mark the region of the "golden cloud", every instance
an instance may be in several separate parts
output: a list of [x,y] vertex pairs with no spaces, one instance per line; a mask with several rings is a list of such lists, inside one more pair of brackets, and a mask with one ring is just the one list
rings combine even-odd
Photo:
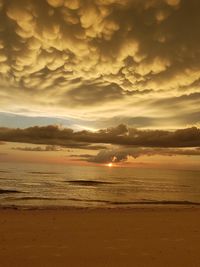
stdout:
[[[186,1],[182,0],[127,0],[123,1],[119,0],[39,0],[0,0],[0,76],[1,80],[0,97],[0,105],[1,111],[8,111],[19,112],[20,108],[26,108],[48,114],[64,114],[69,113],[75,116],[81,116],[76,107],[84,109],[87,117],[97,118],[102,111],[103,116],[127,115],[129,113],[140,113],[151,116],[162,113],[160,107],[148,108],[147,103],[157,100],[188,95],[199,92],[199,81],[200,77],[199,30],[200,25],[199,14],[200,3],[195,0]],[[198,112],[198,106],[191,108],[192,104],[188,106],[187,112]]]

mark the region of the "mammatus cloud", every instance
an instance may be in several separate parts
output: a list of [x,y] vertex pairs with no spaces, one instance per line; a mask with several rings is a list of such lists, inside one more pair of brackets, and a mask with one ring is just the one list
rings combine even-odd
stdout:
[[200,129],[195,127],[173,131],[155,130],[140,130],[133,128],[128,128],[126,125],[122,124],[118,126],[100,130],[96,132],[85,131],[80,131],[76,132],[68,128],[61,128],[57,126],[37,127],[32,127],[24,129],[18,129],[0,128],[0,140],[4,141],[15,142],[39,144],[43,144],[57,146],[62,146],[72,148],[99,149],[105,148],[105,144],[119,145],[123,146],[158,147],[200,147]]
[[[153,119],[156,127],[168,125],[187,125],[189,119],[184,120],[186,115],[191,117],[194,123],[198,122],[194,114],[199,112],[200,99],[199,94],[200,73],[199,32],[200,25],[199,16],[200,2],[196,0],[122,0],[19,0],[0,0],[0,110],[18,113],[27,108],[31,114],[60,115],[67,114],[72,117],[95,120],[101,118],[123,117],[146,118],[145,126],[148,126]],[[168,103],[173,103],[172,109],[168,107]],[[177,112],[174,117],[174,108]]]

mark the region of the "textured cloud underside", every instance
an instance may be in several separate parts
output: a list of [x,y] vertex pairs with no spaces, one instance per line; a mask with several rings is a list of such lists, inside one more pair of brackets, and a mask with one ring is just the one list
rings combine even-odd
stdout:
[[[1,111],[19,112],[25,109],[33,113],[53,114],[62,115],[67,114],[76,117],[90,118],[95,119],[100,117],[100,111],[103,118],[111,118],[115,116],[131,116],[159,117],[167,119],[173,116],[174,110],[166,110],[166,105],[171,101],[177,112],[177,116],[180,123],[186,114],[195,114],[199,111],[200,97],[199,83],[200,73],[200,53],[199,46],[200,40],[199,33],[200,23],[199,16],[200,2],[196,0],[102,0],[13,0],[9,1],[1,0],[0,5],[0,107]],[[80,115],[80,110],[84,111],[84,115]]]

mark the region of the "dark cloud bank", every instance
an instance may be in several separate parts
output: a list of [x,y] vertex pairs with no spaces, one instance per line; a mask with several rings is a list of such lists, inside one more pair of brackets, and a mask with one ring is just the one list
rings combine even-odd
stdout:
[[2,141],[37,144],[45,144],[45,147],[15,147],[12,149],[23,151],[37,151],[41,152],[58,151],[62,150],[62,147],[80,149],[98,150],[97,155],[83,154],[74,154],[69,156],[76,160],[80,160],[97,163],[120,162],[127,161],[128,157],[136,158],[144,155],[151,156],[159,155],[166,156],[182,155],[193,156],[200,156],[200,129],[195,127],[173,131],[153,130],[140,130],[133,128],[128,128],[126,125],[122,124],[118,126],[100,130],[96,132],[85,131],[80,131],[76,132],[68,128],[62,128],[52,125],[44,127],[33,127],[22,129],[0,128],[0,145]]
[[76,132],[68,128],[63,129],[56,126],[37,127],[32,127],[24,129],[20,129],[0,128],[0,140],[3,141],[16,142],[40,144],[57,145],[68,147],[83,147],[93,146],[97,149],[103,148],[98,144],[109,144],[127,146],[157,147],[196,147],[200,146],[200,129],[196,127],[182,129],[174,131],[154,130],[140,130],[133,128],[128,128],[126,125],[122,124],[118,126],[100,130],[96,132],[85,131],[80,131]]

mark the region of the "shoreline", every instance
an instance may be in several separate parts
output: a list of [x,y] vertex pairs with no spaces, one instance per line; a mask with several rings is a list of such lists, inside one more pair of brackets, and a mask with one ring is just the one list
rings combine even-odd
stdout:
[[6,206],[0,205],[0,211],[7,210],[19,210],[25,211],[23,210],[31,211],[35,210],[36,211],[43,211],[41,210],[48,211],[54,211],[58,210],[59,211],[78,210],[82,211],[86,210],[90,211],[97,210],[95,211],[106,210],[110,210],[114,211],[121,210],[119,211],[128,210],[135,210],[142,209],[146,210],[151,209],[181,209],[179,210],[186,209],[200,209],[200,203],[190,202],[172,202],[174,203],[168,202],[151,202],[153,203],[147,202],[149,203],[139,203],[133,204],[130,206],[121,205],[109,206],[61,206],[51,205],[53,206],[47,205],[49,206],[35,206],[27,205],[29,206],[23,205],[10,205]]

